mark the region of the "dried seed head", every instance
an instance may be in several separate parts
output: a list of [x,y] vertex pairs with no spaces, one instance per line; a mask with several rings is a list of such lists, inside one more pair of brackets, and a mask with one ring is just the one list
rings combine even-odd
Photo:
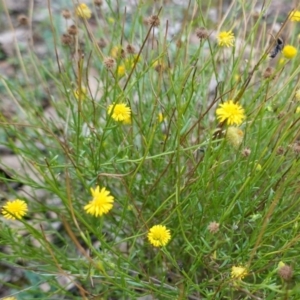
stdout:
[[22,14],[18,16],[17,21],[18,19],[18,24],[21,26],[27,26],[29,22],[28,19],[28,17],[26,15]]
[[263,75],[264,78],[266,79],[270,78],[274,79],[275,77],[274,73],[274,69],[270,67],[267,67],[264,72]]
[[96,6],[101,6],[103,4],[103,0],[94,0],[95,7]]
[[71,25],[68,29],[68,33],[71,35],[77,35],[78,31],[77,27],[75,26],[77,25]]
[[159,73],[165,70],[165,68],[163,64],[158,63],[155,67],[155,71]]
[[129,43],[126,47],[126,50],[128,54],[135,54],[136,52],[136,50],[134,46],[130,44]]
[[256,22],[260,16],[260,12],[258,11],[254,11],[251,13],[251,16]]
[[68,34],[63,34],[61,37],[61,41],[63,45],[68,46],[72,45],[74,42],[74,40],[72,36]]
[[99,49],[100,47],[102,49],[106,47],[107,45],[106,41],[102,38],[100,38],[98,42]]
[[251,149],[247,147],[248,148],[244,148],[241,153],[242,153],[242,156],[247,157],[251,154]]
[[227,130],[226,131],[226,139],[229,143],[231,145],[235,148],[238,148],[241,144],[243,141],[244,133],[240,128],[232,126],[229,126]]
[[116,63],[115,59],[112,57],[106,57],[103,62],[106,68],[109,70],[113,69],[115,67]]
[[183,43],[182,42],[179,38],[176,42],[176,46],[177,48],[181,48]]
[[206,29],[207,28],[202,27],[200,29],[199,27],[196,31],[196,34],[197,36],[200,40],[205,39],[208,37],[208,33]]
[[276,153],[278,155],[283,155],[285,151],[283,147],[281,146],[277,148]]
[[63,11],[62,9],[62,16],[66,19],[70,19],[71,17],[71,13],[68,9],[64,9]]
[[213,234],[218,232],[219,230],[219,228],[220,224],[214,221],[212,222],[208,225],[208,231],[209,229],[210,233],[214,233]]
[[285,281],[289,281],[293,276],[293,270],[291,266],[284,264],[286,265],[284,265],[280,267],[279,267],[278,271],[278,275]]
[[157,15],[154,15],[150,16],[147,20],[148,25],[155,27],[158,27],[160,24],[160,20],[158,16]]
[[295,154],[298,154],[296,155],[300,154],[300,143],[298,142],[295,143],[290,146]]
[[121,58],[125,58],[126,57],[126,53],[124,49],[122,48],[120,52],[120,54]]

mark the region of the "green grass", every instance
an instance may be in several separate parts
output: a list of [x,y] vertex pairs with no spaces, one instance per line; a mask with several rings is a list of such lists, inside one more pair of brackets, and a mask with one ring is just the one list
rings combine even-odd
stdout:
[[[1,268],[3,273],[10,267],[21,270],[22,274],[18,282],[0,280],[7,292],[19,299],[135,299],[147,295],[157,299],[300,299],[299,260],[299,167],[298,130],[300,114],[296,112],[298,105],[295,93],[299,88],[299,54],[291,60],[268,60],[267,50],[274,46],[268,24],[276,22],[276,18],[283,18],[282,30],[288,44],[296,46],[300,23],[291,23],[286,16],[270,16],[267,23],[263,18],[268,4],[255,19],[251,14],[253,7],[234,0],[230,8],[213,20],[207,15],[212,3],[197,9],[198,2],[192,2],[183,9],[171,4],[160,7],[141,2],[125,15],[123,6],[118,9],[108,0],[108,8],[100,14],[96,7],[91,7],[96,16],[96,26],[89,21],[76,20],[80,34],[73,47],[63,46],[60,39],[67,27],[61,31],[64,20],[55,14],[40,23],[49,52],[48,57],[39,57],[34,51],[20,48],[14,62],[18,70],[15,78],[0,75],[0,92],[14,104],[17,113],[10,117],[0,113],[1,142],[19,157],[21,168],[13,169],[9,165],[4,168],[11,176],[1,178],[7,187],[2,191],[3,205],[10,199],[23,199],[28,205],[28,214],[21,220],[9,221],[2,217],[0,222]],[[227,124],[218,122],[215,111],[218,105],[232,98],[244,108],[246,117],[240,128],[244,135],[241,143],[235,148],[226,137]],[[92,198],[90,189],[98,186],[107,188],[115,198],[113,209],[103,217],[93,217],[85,212],[84,207]],[[118,75],[116,69],[107,70],[103,62],[113,47],[121,45],[134,44],[141,59],[134,56],[117,59],[117,67],[126,64],[125,76]],[[155,248],[148,241],[147,232],[155,224],[165,225],[171,232],[171,240],[165,247]],[[132,110],[131,124],[116,122],[107,110],[112,103],[126,103]],[[235,47],[220,48],[212,31],[222,31],[233,30],[236,38]],[[293,268],[293,277],[287,282],[277,274],[280,260]],[[155,29],[142,23],[152,12],[160,15],[161,25]],[[241,281],[231,277],[232,266],[244,266],[249,273]],[[205,26],[211,36],[199,42],[195,36],[196,28]],[[42,99],[57,113],[56,117],[45,117]],[[219,231],[213,234],[208,227],[211,222],[219,222]],[[276,78],[265,78],[263,74],[270,65]],[[106,38],[108,45],[102,49],[96,44],[101,36]],[[58,282],[59,275],[74,285],[73,289]],[[81,85],[88,92],[76,98],[74,93]],[[48,282],[48,291],[41,290],[40,283]],[[84,43],[83,56],[74,54]],[[182,25],[175,35],[170,33],[177,24]],[[11,188],[14,182],[24,184],[20,189]],[[248,156],[244,155],[246,147],[252,151]],[[157,60],[163,66],[157,69]],[[158,120],[161,113],[164,120]]]

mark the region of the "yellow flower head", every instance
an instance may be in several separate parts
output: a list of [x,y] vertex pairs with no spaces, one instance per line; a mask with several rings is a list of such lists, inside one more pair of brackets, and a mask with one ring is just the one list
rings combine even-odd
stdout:
[[110,17],[106,20],[108,20],[108,23],[113,24],[115,23],[115,19],[111,17]]
[[17,200],[9,201],[4,205],[2,209],[2,213],[6,219],[10,219],[13,220],[18,219],[22,219],[23,216],[26,215],[28,208],[26,202],[22,200],[16,199]]
[[162,112],[159,112],[157,118],[159,123],[161,123],[166,119]]
[[84,210],[89,214],[96,216],[96,217],[101,216],[108,213],[112,208],[113,207],[114,197],[110,195],[110,193],[106,188],[102,188],[101,191],[99,186],[98,185],[95,189],[91,188],[91,193],[93,197],[93,198],[85,207],[84,205]]
[[120,104],[113,104],[108,107],[108,114],[116,121],[124,121],[130,119],[131,115],[131,110],[126,104],[122,103]]
[[244,277],[248,275],[248,272],[246,268],[245,267],[237,266],[233,266],[231,270],[231,278],[234,279],[240,280],[244,278]]
[[169,241],[171,238],[170,230],[165,227],[167,226],[161,225],[156,225],[152,227],[151,227],[149,231],[147,236],[150,243],[155,247],[157,247],[166,246]]
[[255,163],[255,171],[259,172],[260,170],[261,172],[262,168],[261,164],[257,163]]
[[132,120],[130,116],[129,118],[125,119],[124,119],[122,123],[126,125],[128,125],[132,124]]
[[244,135],[243,131],[239,128],[231,126],[227,128],[226,134],[226,138],[229,143],[235,148],[238,148],[242,142],[243,140]]
[[74,90],[74,95],[77,100],[81,99],[82,101],[87,95],[87,91],[86,87],[82,86],[81,89],[78,88]]
[[224,47],[224,46],[228,47],[232,47],[234,44],[235,39],[234,35],[232,31],[223,31],[218,34],[217,38],[219,46]]
[[282,51],[283,56],[288,59],[291,59],[295,57],[297,53],[297,49],[293,46],[291,45],[288,45],[284,46],[284,47]]
[[77,16],[83,19],[90,19],[92,14],[91,10],[90,9],[85,3],[83,3],[79,4],[76,8],[76,12],[75,10]]
[[233,124],[240,125],[245,117],[244,110],[239,104],[236,104],[231,100],[219,105],[219,107],[216,111],[217,118],[222,122],[226,120],[227,120],[227,124],[229,125]]
[[125,65],[119,65],[117,69],[117,73],[118,77],[123,77],[125,74]]
[[120,46],[114,46],[111,50],[110,54],[113,58],[117,59],[121,58],[125,58],[125,52],[123,48],[121,47],[123,46],[118,45]]
[[300,22],[300,11],[294,11],[290,13],[289,18],[290,21]]

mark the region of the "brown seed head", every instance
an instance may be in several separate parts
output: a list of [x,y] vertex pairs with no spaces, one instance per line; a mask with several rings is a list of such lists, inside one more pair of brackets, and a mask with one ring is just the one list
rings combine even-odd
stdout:
[[147,20],[148,25],[155,27],[158,27],[160,24],[160,20],[158,16],[157,15],[154,15],[150,16]]
[[181,48],[183,43],[182,42],[179,38],[176,42],[176,46],[177,48]]
[[208,225],[208,231],[209,229],[210,233],[214,233],[213,234],[218,232],[219,230],[219,228],[220,224],[214,221],[212,222]]
[[242,156],[247,157],[251,154],[251,149],[247,147],[248,148],[244,148],[242,151]]
[[163,64],[159,63],[155,66],[154,70],[155,68],[155,71],[159,73],[165,70],[165,68]]
[[277,148],[276,153],[278,155],[283,155],[285,151],[283,147],[281,146]]
[[136,52],[136,50],[134,46],[130,44],[129,43],[126,47],[126,50],[128,54],[135,54]]
[[78,31],[77,27],[75,26],[77,25],[71,25],[68,29],[68,33],[71,35],[77,35]]
[[205,39],[208,37],[208,33],[206,29],[207,28],[202,27],[200,29],[199,27],[196,31],[196,34],[197,36],[200,40]]
[[121,58],[125,58],[126,56],[126,52],[123,48],[120,50],[120,54]]
[[293,144],[292,143],[291,147],[294,153],[298,155],[299,153],[300,155],[300,143],[298,142],[297,142]]
[[281,267],[278,270],[278,274],[283,280],[288,281],[293,277],[293,271],[292,267],[288,265],[285,265]]
[[17,21],[18,19],[18,24],[22,26],[27,26],[29,22],[28,19],[28,17],[26,15],[22,14],[18,16]]
[[62,9],[62,16],[66,19],[70,19],[71,17],[71,13],[68,9],[64,9],[63,11]]
[[109,70],[113,69],[115,67],[116,63],[115,59],[112,57],[106,57],[103,62],[106,68]]
[[72,36],[68,34],[63,34],[61,37],[61,41],[63,45],[68,46],[72,45],[74,42],[74,40]]
[[270,78],[274,79],[275,75],[272,73],[274,73],[274,69],[270,67],[267,67],[264,72],[263,75],[264,78],[266,79]]
[[100,47],[102,49],[106,47],[107,45],[106,41],[102,38],[100,38],[98,42],[99,49]]
[[101,6],[103,4],[103,0],[94,0],[94,4],[97,6]]

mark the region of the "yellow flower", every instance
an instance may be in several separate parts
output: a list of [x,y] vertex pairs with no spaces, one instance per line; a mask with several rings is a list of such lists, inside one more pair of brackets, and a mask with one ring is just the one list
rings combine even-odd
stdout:
[[233,266],[231,270],[231,278],[234,279],[238,279],[238,280],[242,279],[249,274],[248,273],[248,272],[246,268],[245,267],[237,266]]
[[166,119],[164,115],[162,115],[164,114],[160,112],[160,114],[159,112],[157,118],[159,123],[161,123]]
[[111,50],[110,54],[113,58],[117,59],[120,58],[124,58],[125,56],[125,52],[123,48],[121,47],[123,46],[114,46]]
[[290,21],[300,22],[300,11],[294,11],[290,13],[289,18]]
[[16,199],[17,200],[9,201],[4,205],[2,209],[2,213],[6,219],[10,219],[13,220],[18,219],[22,219],[23,216],[26,215],[28,208],[26,202],[22,200]]
[[255,171],[259,171],[258,172],[262,170],[262,168],[261,164],[257,163],[255,165]]
[[77,100],[82,99],[84,99],[87,95],[87,91],[86,87],[83,86],[82,85],[81,90],[78,88],[74,90],[74,95]]
[[286,265],[284,262],[280,261],[278,264],[278,268],[280,268]]
[[240,125],[245,117],[244,110],[239,104],[236,104],[231,100],[219,105],[219,107],[216,111],[217,118],[222,122],[226,120],[227,120],[227,124],[229,125],[233,124]]
[[297,101],[300,101],[300,89],[298,89],[295,93],[295,97]]
[[123,65],[119,65],[117,69],[118,78],[119,77],[120,77],[124,76],[125,72],[125,66]]
[[127,117],[129,118],[124,119],[122,123],[126,125],[128,125],[132,124],[132,122],[131,117]]
[[114,197],[110,195],[110,192],[104,188],[100,189],[98,185],[95,189],[91,188],[91,193],[93,197],[93,198],[85,207],[84,205],[84,210],[88,213],[97,217],[107,213],[112,209],[114,200]]
[[288,45],[284,46],[284,47],[282,51],[283,56],[288,59],[291,59],[295,57],[297,53],[297,49],[293,46],[291,45]]
[[131,110],[126,104],[122,103],[120,104],[113,104],[108,107],[108,114],[116,121],[125,121],[131,118]]
[[232,47],[234,44],[235,38],[233,33],[231,32],[233,31],[223,31],[219,33],[217,38],[219,46],[224,47],[224,46],[228,47]]
[[115,19],[111,17],[110,17],[106,20],[108,20],[108,23],[113,24],[115,23]]
[[90,9],[85,3],[83,3],[79,4],[76,8],[76,12],[75,10],[77,16],[83,19],[90,19],[92,14],[91,10]]
[[150,243],[155,247],[159,247],[167,245],[167,244],[171,238],[170,230],[165,227],[167,226],[161,225],[156,225],[151,228],[150,229],[147,236]]
[[297,107],[295,113],[296,111],[296,114],[300,113],[300,106]]
[[226,134],[226,138],[231,145],[235,148],[238,148],[242,142],[243,140],[244,135],[243,131],[239,128],[231,126],[227,128]]

